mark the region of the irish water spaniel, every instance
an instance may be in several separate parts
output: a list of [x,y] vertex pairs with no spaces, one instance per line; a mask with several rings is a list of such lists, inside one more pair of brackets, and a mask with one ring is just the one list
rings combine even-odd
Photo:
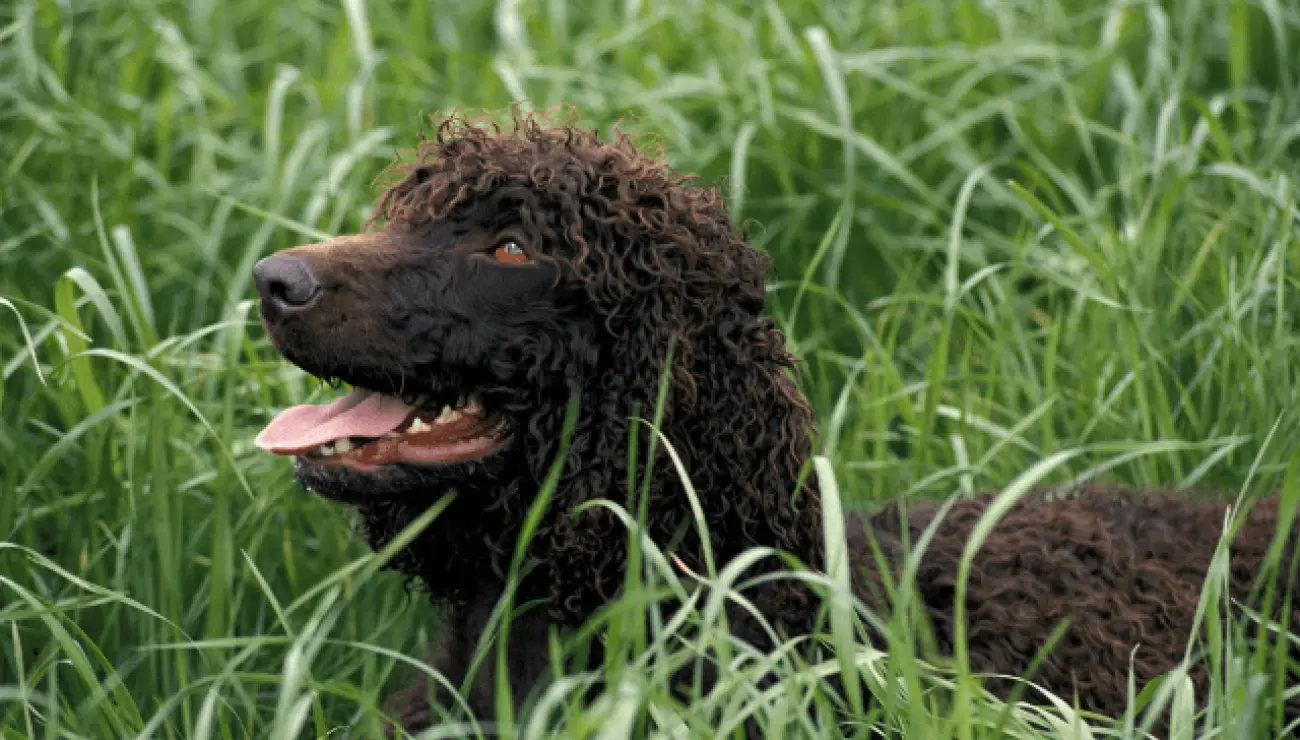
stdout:
[[[260,432],[259,446],[295,460],[295,477],[304,487],[359,510],[369,544],[378,549],[451,489],[455,499],[391,564],[451,609],[433,665],[459,686],[480,630],[506,584],[518,533],[561,445],[568,405],[576,397],[578,412],[552,500],[534,530],[515,604],[541,600],[511,627],[509,679],[517,702],[546,674],[548,627],[573,628],[619,594],[628,562],[625,526],[602,507],[574,508],[596,498],[627,501],[630,427],[652,413],[668,366],[661,427],[698,493],[717,563],[758,545],[776,547],[815,569],[824,567],[821,498],[808,464],[814,451],[814,415],[791,376],[796,363],[772,320],[763,316],[769,259],[747,243],[717,191],[674,172],[623,135],[603,140],[594,132],[519,115],[504,129],[450,116],[397,172],[363,232],[278,252],[255,265],[261,315],[272,342],[287,360],[320,379],[346,382],[356,389],[332,405],[288,408]],[[1027,500],[1010,510],[975,558],[966,598],[971,669],[1020,677],[1062,619],[1070,628],[1033,677],[1046,689],[1112,717],[1126,709],[1130,658],[1139,686],[1183,660],[1203,579],[1223,522],[1225,506],[1172,495],[1086,489],[1065,501]],[[915,582],[943,650],[951,647],[958,564],[969,533],[990,499],[981,497],[956,503],[928,545]],[[889,612],[870,537],[897,573],[907,540],[916,543],[936,509],[911,505],[905,529],[894,507],[848,523],[857,593],[878,611]],[[684,566],[701,573],[704,561],[682,479],[659,445],[648,489],[648,535],[672,546]],[[1231,594],[1246,598],[1278,522],[1275,500],[1254,506],[1235,540]],[[822,601],[790,580],[774,580],[748,596],[789,635],[817,627]],[[475,713],[492,714],[492,665],[485,665],[466,695]],[[400,723],[412,731],[430,721],[422,685],[400,706]],[[637,474],[644,473],[651,432],[638,434]],[[756,645],[764,638],[741,618],[732,624]],[[753,571],[788,568],[771,558]],[[1011,683],[992,680],[991,689],[1005,695]]]

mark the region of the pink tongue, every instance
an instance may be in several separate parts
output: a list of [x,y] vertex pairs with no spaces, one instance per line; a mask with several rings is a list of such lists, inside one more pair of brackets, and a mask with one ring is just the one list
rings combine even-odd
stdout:
[[395,397],[364,390],[357,390],[326,406],[301,405],[288,408],[271,421],[259,434],[255,440],[256,445],[277,455],[295,455],[345,437],[379,437],[397,429],[415,409]]

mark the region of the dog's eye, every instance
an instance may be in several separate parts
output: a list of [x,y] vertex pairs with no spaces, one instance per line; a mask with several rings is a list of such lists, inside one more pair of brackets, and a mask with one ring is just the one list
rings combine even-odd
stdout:
[[528,258],[521,246],[516,241],[506,241],[497,246],[493,253],[494,258],[499,262],[504,263],[516,263],[526,261]]

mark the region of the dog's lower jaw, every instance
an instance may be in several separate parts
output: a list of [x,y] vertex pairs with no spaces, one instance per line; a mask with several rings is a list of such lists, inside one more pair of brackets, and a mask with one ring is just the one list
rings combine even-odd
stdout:
[[344,504],[361,505],[386,500],[425,500],[431,504],[444,493],[453,490],[481,490],[501,487],[502,481],[509,477],[509,464],[503,457],[508,451],[482,459],[435,466],[404,464],[387,465],[369,472],[358,471],[339,465],[324,464],[301,455],[294,459],[294,479],[303,488],[323,498]]

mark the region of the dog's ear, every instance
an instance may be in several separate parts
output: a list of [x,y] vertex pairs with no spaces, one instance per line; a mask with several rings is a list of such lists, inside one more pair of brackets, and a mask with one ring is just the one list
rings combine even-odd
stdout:
[[[713,550],[718,558],[729,558],[754,545],[769,545],[791,552],[805,562],[821,564],[820,507],[815,488],[800,477],[811,450],[811,410],[787,373],[794,362],[772,321],[761,316],[768,257],[747,244],[732,227],[714,192],[664,181],[652,193],[646,179],[609,177],[572,208],[556,210],[569,253],[568,268],[584,288],[599,357],[596,376],[584,382],[583,449],[571,449],[571,475],[557,494],[545,559],[552,567],[552,595],[563,610],[582,611],[614,596],[624,581],[626,530],[619,520],[601,507],[588,507],[576,516],[572,510],[595,498],[631,504],[629,481],[639,489],[654,431],[643,426],[635,430],[637,470],[629,477],[629,448],[634,414],[652,420],[666,375],[666,392],[659,426],[698,495]],[[690,501],[674,463],[661,442],[657,444],[646,504],[650,534],[661,547],[685,533],[677,553],[699,573],[704,565]]]

